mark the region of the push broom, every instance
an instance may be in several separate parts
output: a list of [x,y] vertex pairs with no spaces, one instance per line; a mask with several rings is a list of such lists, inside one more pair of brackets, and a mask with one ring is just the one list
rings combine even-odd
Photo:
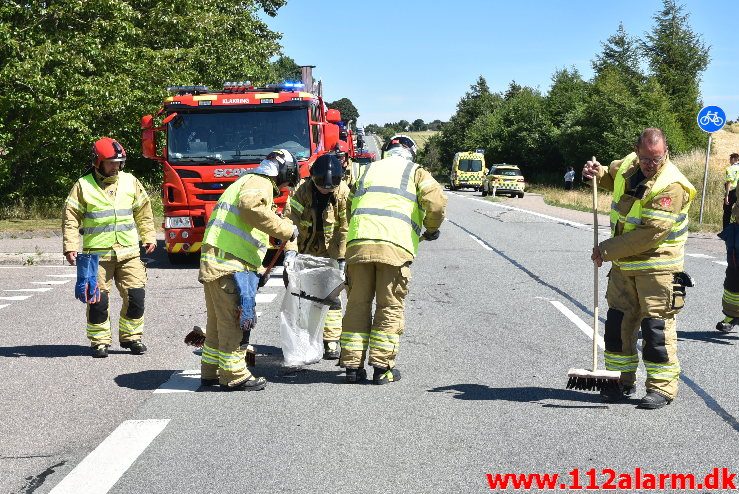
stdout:
[[[599,289],[598,272],[599,267],[594,260],[594,300],[593,321],[592,370],[571,368],[568,372],[568,378],[567,389],[588,390],[586,391],[601,390],[614,386],[617,386],[620,379],[620,372],[616,371],[598,370],[598,348],[597,344],[599,336],[598,330],[599,320],[599,298],[598,293]],[[598,203],[597,180],[598,176],[594,175],[592,179],[592,186],[594,247],[598,247],[599,242],[598,237]],[[595,162],[597,158],[593,157],[591,161]]]

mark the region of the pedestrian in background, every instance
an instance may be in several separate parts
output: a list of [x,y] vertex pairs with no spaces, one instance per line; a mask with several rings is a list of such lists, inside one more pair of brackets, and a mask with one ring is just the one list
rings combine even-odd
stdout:
[[723,211],[723,218],[722,227],[726,228],[731,221],[732,209],[737,200],[736,192],[737,182],[739,182],[739,153],[732,153],[729,158],[729,165],[725,171],[725,184],[724,182],[725,191]]
[[639,403],[639,408],[658,409],[672,402],[677,395],[680,369],[677,353],[676,315],[684,305],[685,287],[692,285],[688,276],[682,272],[684,260],[684,245],[688,235],[688,211],[696,192],[695,188],[670,160],[666,138],[662,130],[648,127],[641,134],[632,153],[604,168],[596,161],[588,161],[583,168],[583,176],[588,179],[598,176],[598,186],[614,192],[610,216],[612,236],[593,249],[591,258],[599,268],[604,261],[612,261],[606,297],[609,307],[605,324],[605,348],[604,357],[606,370],[621,371],[620,386],[601,390],[601,398],[606,402],[615,402],[635,393],[636,370],[638,366],[637,339],[640,328],[643,340],[642,358],[646,369],[646,394]]
[[567,171],[564,176],[565,186],[565,190],[572,190],[573,188],[574,181],[575,177],[575,173],[574,169],[572,166],[568,167]]

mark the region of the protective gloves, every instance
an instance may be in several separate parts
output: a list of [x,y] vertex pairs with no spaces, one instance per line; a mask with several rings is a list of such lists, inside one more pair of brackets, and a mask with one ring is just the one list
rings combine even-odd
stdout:
[[97,282],[99,263],[99,256],[96,254],[89,254],[79,253],[76,258],[77,272],[77,280],[75,286],[75,297],[84,303],[90,304],[94,304],[100,301],[100,291]]
[[244,350],[248,347],[250,333],[257,323],[256,306],[256,295],[260,278],[258,274],[252,271],[237,272],[233,275],[239,296],[239,304],[238,308],[239,318],[239,323],[243,334],[240,349]]

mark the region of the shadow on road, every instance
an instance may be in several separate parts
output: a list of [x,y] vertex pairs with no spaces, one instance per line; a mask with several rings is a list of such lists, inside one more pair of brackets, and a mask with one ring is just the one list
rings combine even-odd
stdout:
[[[28,346],[22,346],[0,347],[0,357],[13,357],[17,358],[21,357],[42,358],[57,358],[83,356],[91,356],[91,351],[90,346],[82,345],[32,345]],[[129,351],[117,350],[110,349],[108,354],[130,353]]]
[[739,335],[733,334],[722,333],[716,330],[711,331],[677,331],[678,341],[690,340],[706,342],[707,343],[716,343],[724,345],[734,345],[739,339]]
[[175,370],[149,370],[119,375],[114,380],[119,387],[123,387],[135,390],[154,390],[158,388],[171,377],[173,373],[178,372]]
[[[526,387],[494,388],[485,385],[475,384],[458,384],[434,388],[427,391],[434,393],[442,393],[451,394],[455,399],[468,400],[492,400],[535,403],[544,400],[561,400],[603,405],[598,394],[594,392],[588,393],[573,390],[536,387]],[[546,407],[551,405],[542,404]]]

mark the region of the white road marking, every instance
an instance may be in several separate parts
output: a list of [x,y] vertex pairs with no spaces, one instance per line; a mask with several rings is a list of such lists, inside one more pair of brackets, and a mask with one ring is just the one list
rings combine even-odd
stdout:
[[725,261],[711,261],[713,262],[720,265],[724,266],[728,266],[728,263]]
[[69,273],[67,274],[48,274],[45,276],[51,277],[55,277],[72,278],[76,278],[78,274],[74,273]]
[[89,494],[103,494],[108,492],[148,446],[166,427],[171,419],[153,419],[149,420],[126,420],[119,426],[93,451],[86,457],[57,485],[51,490],[49,494],[76,494],[82,492]]
[[282,275],[284,270],[284,266],[274,266],[271,272],[272,275]]
[[195,392],[199,387],[201,374],[199,369],[197,370],[185,370],[173,373],[169,380],[164,383],[153,392],[155,393],[166,393],[164,394],[174,393]]
[[31,282],[32,284],[51,285],[59,285],[67,283],[72,280],[68,279],[66,280],[55,280],[35,281]]
[[281,277],[277,277],[273,276],[266,282],[265,286],[270,287],[284,287],[284,283]]
[[496,207],[525,213],[553,221],[577,227],[586,228],[592,230],[592,225],[588,225],[559,218],[515,207],[504,205],[473,197],[466,196],[461,194],[453,193],[453,194],[463,198],[484,203]]
[[3,307],[7,307],[11,304],[2,304],[1,306],[0,304],[0,309],[5,308]]
[[25,300],[31,297],[33,295],[19,295],[15,296],[8,296],[6,297],[0,296],[0,300],[11,301],[20,301]]
[[715,257],[714,256],[698,253],[686,253],[686,257],[687,256],[698,258],[703,258],[712,259]]
[[[555,300],[550,300],[550,303],[566,316],[570,320],[584,333],[590,338],[593,339],[593,331],[591,327],[569,309],[560,302]],[[602,351],[604,348],[604,342],[599,333],[597,343]]]
[[493,249],[484,243],[482,240],[475,236],[471,234],[467,234],[485,249],[485,250],[492,251]]
[[263,313],[264,312],[258,311],[257,312],[257,317],[261,317],[261,316]]
[[255,299],[257,304],[258,303],[271,303],[277,296],[277,294],[271,293],[257,293]]
[[47,287],[45,288],[38,288],[16,289],[6,289],[2,291],[9,292],[44,292],[49,291],[53,289],[52,287]]

